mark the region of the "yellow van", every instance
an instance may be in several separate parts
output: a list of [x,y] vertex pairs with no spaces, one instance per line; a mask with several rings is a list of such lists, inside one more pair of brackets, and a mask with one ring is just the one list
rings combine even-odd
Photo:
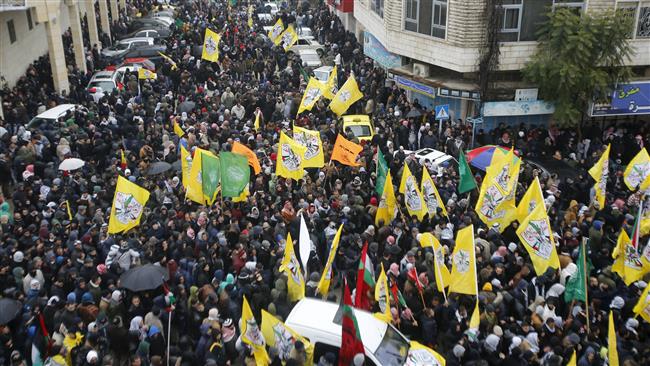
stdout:
[[349,127],[353,134],[360,142],[373,140],[374,132],[374,127],[368,115],[347,115],[342,117],[343,119],[343,133],[345,133]]

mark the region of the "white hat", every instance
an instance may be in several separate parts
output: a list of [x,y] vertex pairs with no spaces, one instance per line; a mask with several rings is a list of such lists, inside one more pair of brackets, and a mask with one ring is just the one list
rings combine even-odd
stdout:
[[18,251],[14,253],[13,258],[14,262],[21,263],[22,263],[24,259],[24,255],[23,252],[19,251]]
[[91,350],[87,353],[86,357],[86,361],[89,363],[93,362],[94,361],[98,361],[98,354],[95,350]]
[[217,308],[211,308],[208,313],[208,320],[213,321],[217,321],[219,318],[219,312]]

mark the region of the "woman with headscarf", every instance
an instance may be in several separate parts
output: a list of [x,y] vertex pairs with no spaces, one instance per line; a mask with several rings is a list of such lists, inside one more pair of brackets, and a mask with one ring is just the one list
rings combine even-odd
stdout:
[[56,149],[57,156],[60,161],[64,160],[67,155],[71,154],[71,148],[69,143],[66,138],[62,137],[59,141],[59,143]]
[[142,317],[140,316],[136,316],[130,321],[129,332],[129,342],[130,340],[129,348],[132,352],[137,349],[141,341],[145,339],[147,335],[147,331]]

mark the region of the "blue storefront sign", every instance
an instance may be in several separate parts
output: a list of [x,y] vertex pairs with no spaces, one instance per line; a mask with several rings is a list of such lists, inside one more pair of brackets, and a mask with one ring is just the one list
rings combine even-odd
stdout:
[[622,84],[611,94],[611,103],[598,103],[593,105],[592,110],[592,116],[610,116],[633,115],[641,115],[650,114],[650,81],[641,81],[639,82],[633,82],[626,84]]
[[409,90],[413,92],[425,95],[433,99],[436,97],[436,88],[429,86],[401,76],[395,75],[394,80],[399,87]]
[[373,59],[383,67],[388,69],[392,68],[401,67],[401,57],[392,53],[387,50],[379,40],[370,33],[364,30],[364,37],[363,50],[365,55]]
[[483,116],[515,116],[538,115],[542,115],[553,114],[555,110],[554,105],[551,103],[543,101],[505,101],[501,102],[485,102],[483,105]]

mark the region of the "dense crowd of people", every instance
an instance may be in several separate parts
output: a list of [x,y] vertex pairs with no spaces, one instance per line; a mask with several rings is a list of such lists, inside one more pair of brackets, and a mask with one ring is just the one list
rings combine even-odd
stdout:
[[[261,309],[285,320],[294,305],[288,301],[286,275],[278,271],[287,234],[299,238],[300,215],[306,219],[313,245],[306,282],[306,297],[320,297],[315,290],[338,226],[344,223],[329,301],[336,301],[344,278],[353,287],[362,245],[368,243],[368,254],[377,272],[382,264],[391,282],[401,289],[407,308],[393,302],[393,323],[405,335],[443,354],[447,365],[565,365],[575,349],[579,366],[613,364],[607,357],[608,311],[615,313],[620,364],[639,365],[650,360],[648,324],[631,311],[648,283],[639,281],[627,286],[611,269],[611,254],[620,231],[632,228],[642,194],[630,192],[621,180],[624,166],[649,141],[647,126],[596,128],[585,130],[500,125],[497,129],[476,132],[476,145],[514,146],[524,161],[517,188],[518,200],[536,176],[540,179],[562,266],[537,276],[515,232],[517,221],[501,232],[482,223],[473,208],[479,191],[459,195],[457,166],[430,170],[448,213],[418,220],[399,213],[395,221],[376,227],[374,218],[380,198],[375,191],[377,149],[385,156],[397,187],[405,160],[419,182],[424,167],[405,151],[431,147],[457,157],[472,144],[471,127],[458,120],[446,123],[440,136],[432,114],[386,80],[386,72],[363,54],[362,46],[325,5],[303,2],[277,14],[285,23],[310,28],[324,48],[322,60],[338,67],[339,81],[354,73],[364,97],[347,112],[371,115],[377,133],[360,154],[359,168],[332,163],[321,169],[312,169],[298,182],[274,176],[279,135],[293,124],[320,130],[326,157],[342,127],[322,98],[312,110],[295,117],[306,84],[299,59],[269,42],[262,27],[274,24],[257,19],[249,29],[246,4],[229,6],[218,1],[198,0],[177,3],[172,35],[162,41],[176,65],[166,62],[157,71],[157,80],[139,80],[135,72],[122,88],[96,102],[85,88],[94,71],[106,66],[94,44],[87,49],[88,74],[70,65],[70,93],[54,93],[47,56],[35,61],[13,88],[2,86],[4,120],[0,120],[0,296],[18,300],[23,305],[18,316],[0,327],[0,364],[19,365],[163,365],[168,358],[176,365],[255,365],[252,349],[240,340],[241,299],[246,296],[259,323]],[[148,166],[157,161],[178,162],[181,148],[228,151],[239,141],[255,151],[262,166],[261,174],[251,175],[250,196],[243,202],[218,200],[209,208],[186,200],[180,172],[174,169],[159,175],[147,175]],[[481,322],[478,331],[468,328],[475,297],[451,293],[446,298],[436,288],[432,252],[419,245],[418,233],[432,232],[446,249],[448,265],[457,231],[471,224],[475,226]],[[116,182],[119,174],[152,192],[139,226],[122,235],[106,234]],[[120,274],[149,262],[168,269],[169,279],[163,288],[135,293],[120,287]],[[587,302],[565,302],[562,295],[568,278],[576,274],[578,247],[588,237],[590,267]],[[586,175],[607,144],[611,144],[606,206],[600,207],[594,202],[593,180]],[[59,119],[51,129],[31,129],[26,126],[34,115],[63,102],[84,106]],[[219,63],[204,62],[194,49],[202,44],[206,26],[221,34]],[[115,39],[126,32],[128,19],[156,9],[154,1],[134,0],[111,29]],[[527,159],[548,161],[571,167],[563,175],[526,163]],[[72,156],[86,161],[84,168],[69,172],[58,171],[58,163]],[[303,365],[306,359],[299,341],[285,365]],[[415,265],[425,288],[421,297],[407,271]],[[329,353],[313,361],[319,365],[334,365],[337,355]],[[174,120],[188,133],[180,139],[173,131]],[[254,130],[255,111],[261,111],[261,129]],[[423,117],[405,118],[413,108],[425,113]],[[277,352],[269,351],[273,364],[281,364]],[[127,167],[121,167],[121,151],[125,151]]]

